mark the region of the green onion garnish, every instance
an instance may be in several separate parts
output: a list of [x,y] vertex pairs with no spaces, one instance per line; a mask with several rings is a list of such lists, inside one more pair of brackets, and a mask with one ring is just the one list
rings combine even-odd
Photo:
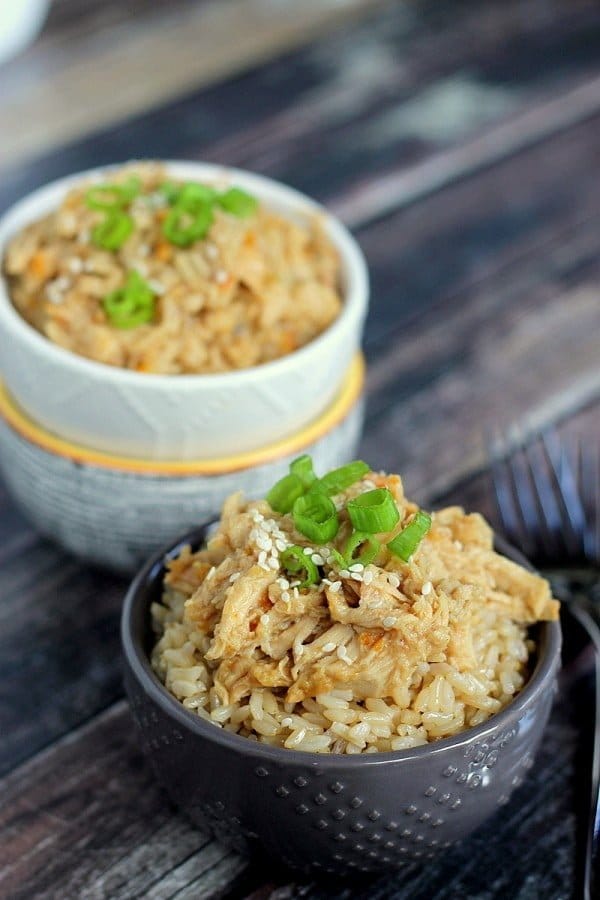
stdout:
[[290,465],[290,472],[298,476],[306,487],[308,487],[316,481],[316,476],[313,469],[312,459],[309,455],[305,454],[293,460]]
[[328,563],[337,566],[338,569],[345,569],[347,566],[347,560],[335,548],[331,548],[329,551]]
[[404,561],[408,562],[424,537],[430,529],[431,525],[431,516],[419,509],[409,524],[386,545],[390,551]]
[[329,495],[335,495],[341,492],[359,480],[370,471],[370,466],[362,461],[358,460],[350,463],[342,467],[331,471],[321,478],[314,482],[311,487],[311,491],[317,491]]
[[364,532],[372,533],[389,532],[397,523],[400,516],[393,497],[389,490],[384,488],[379,488],[364,493],[349,501],[347,505],[348,514],[355,529]]
[[160,185],[158,190],[164,195],[170,205],[178,205],[184,208],[189,209],[199,204],[208,203],[212,204],[216,200],[217,192],[213,187],[196,182],[186,182],[182,184],[178,184],[168,181]]
[[108,213],[105,219],[94,227],[91,234],[91,240],[99,248],[111,251],[115,251],[121,248],[132,232],[134,228],[134,223],[131,217],[120,210],[116,209]]
[[126,283],[123,287],[108,294],[102,301],[103,308],[112,326],[122,329],[130,329],[151,321],[154,317],[155,307],[155,295],[149,286],[136,270],[129,273]]
[[133,176],[123,183],[111,184],[104,184],[91,187],[86,193],[85,198],[86,204],[90,209],[107,211],[119,209],[128,205],[140,191],[140,180],[135,176]]
[[298,587],[302,588],[307,587],[318,582],[319,578],[318,568],[309,556],[303,552],[303,548],[297,545],[292,545],[281,552],[279,559],[281,564],[285,570],[294,575],[301,575],[305,572],[305,577]]
[[339,526],[338,514],[335,506],[331,500],[323,494],[315,493],[309,493],[297,498],[293,507],[293,517],[296,528],[312,541],[322,544],[333,539],[337,533]]
[[213,220],[212,208],[210,204],[206,203],[195,206],[192,210],[181,207],[177,204],[172,208],[164,222],[162,230],[165,237],[172,243],[180,247],[187,247],[207,234]]
[[[344,555],[347,566],[356,563],[360,563],[367,567],[376,557],[380,548],[380,543],[371,534],[359,531],[354,531],[348,539],[344,548]],[[355,553],[358,549],[358,554]]]
[[187,209],[192,209],[203,204],[213,204],[217,197],[217,191],[210,186],[195,182],[187,182],[181,188],[176,200],[176,204],[181,207]]
[[266,496],[267,501],[273,510],[282,514],[290,512],[295,502],[304,492],[305,488],[303,483],[299,477],[295,474],[288,474],[278,481],[271,489]]
[[258,205],[257,199],[238,187],[233,187],[221,194],[217,198],[217,203],[226,211],[238,217],[244,218],[250,216],[255,212]]

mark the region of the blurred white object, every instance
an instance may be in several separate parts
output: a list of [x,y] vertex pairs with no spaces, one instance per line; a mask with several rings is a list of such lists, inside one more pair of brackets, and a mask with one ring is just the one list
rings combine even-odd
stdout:
[[41,29],[46,18],[50,0],[0,0],[0,64],[4,62],[24,49],[35,39]]

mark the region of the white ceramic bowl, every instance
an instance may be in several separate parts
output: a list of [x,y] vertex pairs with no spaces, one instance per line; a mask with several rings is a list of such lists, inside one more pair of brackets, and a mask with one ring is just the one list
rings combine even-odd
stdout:
[[[256,449],[291,435],[319,416],[331,403],[360,344],[368,299],[368,277],[362,252],[345,227],[318,204],[293,189],[258,175],[212,164],[189,162],[166,162],[169,174],[179,178],[240,185],[283,215],[301,221],[316,212],[323,217],[326,232],[340,253],[342,271],[343,311],[330,327],[313,341],[281,359],[259,366],[226,373],[172,376],[144,374],[91,361],[58,347],[27,324],[11,304],[5,279],[0,278],[0,376],[25,412],[50,432],[90,448],[147,459],[200,459]],[[0,220],[0,258],[9,239],[22,227],[53,210],[71,185],[83,179],[108,173],[111,169],[96,169],[65,178],[41,188],[11,208]]]
[[83,559],[122,572],[133,572],[155,550],[185,530],[216,517],[226,496],[241,489],[250,497],[262,497],[277,479],[287,472],[290,460],[301,453],[310,453],[319,473],[341,465],[354,456],[362,428],[363,406],[360,398],[364,376],[363,359],[357,354],[343,380],[342,387],[327,410],[303,430],[279,442],[251,452],[205,461],[150,462],[93,451],[52,436],[24,414],[0,383],[0,468],[7,486],[24,513],[40,531]]

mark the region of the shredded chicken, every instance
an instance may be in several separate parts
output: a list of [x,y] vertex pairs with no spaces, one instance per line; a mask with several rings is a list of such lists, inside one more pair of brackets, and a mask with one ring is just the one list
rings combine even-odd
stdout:
[[320,565],[322,581],[303,590],[280,566],[278,553],[291,544],[309,548],[323,560],[334,545],[315,547],[295,529],[291,516],[274,513],[265,501],[246,502],[236,494],[225,505],[219,528],[205,548],[193,553],[188,549],[168,565],[167,590],[185,597],[183,622],[193,626],[208,642],[204,658],[211,670],[217,695],[224,706],[248,698],[257,687],[279,689],[286,703],[297,703],[341,688],[350,690],[354,699],[390,698],[399,705],[420,664],[448,664],[475,679],[476,659],[471,626],[473,614],[487,608],[501,611],[509,620],[526,625],[558,618],[558,602],[553,599],[546,581],[493,551],[493,533],[482,517],[453,506],[432,514],[432,527],[408,563],[389,552],[385,544],[408,523],[418,507],[405,499],[400,478],[370,473],[336,500],[342,524],[335,544],[338,549],[350,529],[343,501],[380,485],[392,491],[401,519],[391,534],[379,536],[382,546],[374,562],[361,570],[348,571],[333,562]]

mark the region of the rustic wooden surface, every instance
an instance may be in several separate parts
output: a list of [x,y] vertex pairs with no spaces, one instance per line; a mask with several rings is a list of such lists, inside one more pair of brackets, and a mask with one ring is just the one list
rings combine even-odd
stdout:
[[[418,4],[387,3],[288,54],[34,159],[7,162],[0,185],[0,209],[36,184],[88,165],[145,155],[203,158],[241,165],[284,179],[325,201],[352,225],[369,259],[373,293],[365,343],[369,363],[367,424],[361,453],[374,464],[403,472],[408,491],[425,503],[456,501],[494,516],[485,451],[485,431],[518,422],[526,432],[550,423],[598,442],[600,381],[600,10],[587,0],[507,0],[450,3],[435,0]],[[566,667],[552,723],[532,777],[485,829],[426,869],[416,867],[353,884],[297,881],[291,873],[266,871],[194,831],[164,800],[140,754],[121,688],[117,626],[124,580],[86,568],[34,534],[0,485],[0,826],[0,898],[245,898],[253,900],[311,898],[566,900],[573,896],[577,747],[587,682],[575,666]]]

